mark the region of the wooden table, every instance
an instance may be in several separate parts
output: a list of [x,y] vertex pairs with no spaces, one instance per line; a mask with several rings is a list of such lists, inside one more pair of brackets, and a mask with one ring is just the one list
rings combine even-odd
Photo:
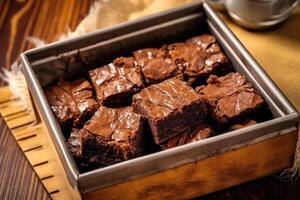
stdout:
[[49,199],[48,193],[37,177],[31,166],[11,134],[3,119],[0,116],[0,199]]
[[[43,39],[47,42],[52,42],[62,33],[67,31],[66,26],[73,30],[81,19],[86,15],[93,0],[62,0],[58,1],[46,0],[29,0],[25,1],[17,0],[4,0],[0,2],[0,66],[7,67],[17,58],[20,52],[33,47],[25,38],[29,36],[35,36]],[[5,122],[0,118],[0,199],[5,196],[9,199],[14,199],[18,197],[29,198],[46,199],[47,197],[45,190],[38,181],[36,176],[14,141],[10,134],[10,130],[6,127]],[[300,180],[295,183],[283,182],[274,176],[271,176],[238,186],[212,194],[199,198],[207,200],[220,199],[226,199],[230,200],[235,199],[296,199],[300,196]],[[0,79],[0,85],[5,84]]]

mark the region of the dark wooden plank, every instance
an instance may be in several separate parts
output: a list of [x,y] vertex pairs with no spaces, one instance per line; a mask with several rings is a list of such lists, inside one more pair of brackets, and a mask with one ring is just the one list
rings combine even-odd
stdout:
[[67,26],[73,31],[82,18],[83,19],[89,8],[93,0],[61,0],[57,1],[47,0],[29,0],[25,1],[13,0],[5,0],[0,2],[0,41],[1,45],[0,52],[1,57],[0,62],[0,66],[5,67],[9,67],[11,63],[15,61],[19,54],[23,51],[34,47],[25,39],[29,36],[39,37],[48,43],[54,41],[63,33],[67,33]]
[[12,134],[6,125],[2,117],[0,117],[0,199],[50,199],[46,190],[34,172],[30,164],[14,139]]

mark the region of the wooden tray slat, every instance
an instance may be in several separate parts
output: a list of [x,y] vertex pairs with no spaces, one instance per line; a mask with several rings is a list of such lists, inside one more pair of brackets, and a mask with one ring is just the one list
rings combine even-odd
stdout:
[[8,86],[3,86],[5,87],[0,87],[0,95],[1,93],[0,98],[0,104],[4,103],[2,102],[10,101],[12,99],[12,95],[11,91],[10,91]]
[[13,99],[9,89],[6,85],[5,87],[0,87],[0,112],[18,143],[21,148],[24,152],[30,163],[51,196],[53,200],[58,199],[80,199],[79,193],[71,188],[62,169],[61,164],[53,145],[49,138],[47,131],[41,123],[36,123],[35,116],[32,115],[19,105],[19,99]]
[[29,115],[25,115],[27,116],[23,116],[19,118],[14,118],[10,120],[6,120],[6,118],[4,118],[7,124],[10,129],[14,129],[20,127],[26,126],[27,127],[31,125],[35,122],[35,118]]
[[26,113],[26,109],[22,108],[20,105],[16,105],[11,103],[9,103],[7,107],[4,107],[1,111],[2,116],[6,118],[7,117],[12,116],[22,113]]

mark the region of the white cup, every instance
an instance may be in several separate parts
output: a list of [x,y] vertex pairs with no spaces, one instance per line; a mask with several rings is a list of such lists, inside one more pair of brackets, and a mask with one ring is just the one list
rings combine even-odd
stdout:
[[212,5],[219,9],[225,9],[232,18],[239,24],[247,28],[254,29],[263,29],[271,27],[280,23],[289,17],[294,9],[298,6],[299,0],[210,0]]

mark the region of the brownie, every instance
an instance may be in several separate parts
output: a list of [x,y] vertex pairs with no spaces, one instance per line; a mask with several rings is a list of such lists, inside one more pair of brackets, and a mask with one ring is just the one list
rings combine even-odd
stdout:
[[89,157],[84,155],[83,154],[83,149],[84,140],[87,136],[85,135],[87,134],[84,129],[72,129],[70,136],[67,141],[67,145],[69,149],[69,150],[73,157],[77,165],[80,172],[82,173],[100,167],[100,165],[99,164],[95,162],[91,162]]
[[207,86],[201,86],[196,89],[199,94],[208,102],[210,110],[210,114],[215,122],[217,123],[218,127],[222,127],[224,125],[232,124],[243,119],[248,117],[263,105],[264,101],[260,95],[246,79],[244,76],[236,72],[237,73],[230,73],[225,76],[219,77],[212,75],[209,77]]
[[187,129],[187,130],[173,137],[161,145],[162,149],[167,149],[171,148],[185,144],[190,143],[201,140],[205,139],[214,135],[215,134],[214,131],[208,123],[204,122],[202,123],[201,123],[195,127]]
[[97,68],[93,70],[89,71],[91,81],[95,90],[98,102],[102,105],[109,106],[122,106],[130,104],[132,95],[141,90],[144,86],[140,67],[137,64],[134,58],[130,57],[121,57],[114,60],[113,63]]
[[[100,105],[100,107],[89,121],[84,126],[82,130],[80,130],[82,146],[81,152],[78,147],[74,148],[74,144],[71,147],[71,152],[76,156],[81,153],[89,161],[87,162],[91,165],[102,167],[143,155],[144,142],[143,139],[143,120],[141,115],[137,114],[132,111],[132,107],[113,108],[109,108]],[[76,140],[75,144],[77,144]]]
[[193,38],[187,40],[186,43],[191,44],[195,44],[199,46],[207,52],[210,53],[217,53],[221,52],[221,49],[218,43],[217,42],[216,38],[212,35],[208,34],[204,34],[202,35],[193,37]]
[[220,47],[217,43],[215,37],[210,35],[202,35],[190,39],[183,43],[178,43],[172,44],[168,46],[168,51],[172,59],[179,67],[183,68],[184,74],[188,83],[193,86],[202,83],[212,74],[218,74],[216,75],[224,74],[232,70],[232,68],[228,59],[221,51]]
[[[60,80],[57,84],[46,89],[45,90],[45,94],[48,101],[53,112],[63,131],[67,132],[71,130],[72,126],[77,127],[81,127],[93,114],[97,110],[99,106],[97,102],[93,97],[92,87],[88,81],[83,79],[82,79],[71,82],[68,82]],[[65,133],[66,136],[69,135]]]
[[84,137],[83,136],[84,132],[83,129],[74,129],[76,128],[72,129],[70,136],[67,140],[67,145],[71,154],[73,157],[78,167],[81,172],[86,171],[90,169],[90,167],[88,163],[88,159],[83,156],[83,141]]
[[240,129],[251,126],[257,124],[257,122],[253,120],[248,119],[246,120],[236,124],[232,125],[230,128],[231,131]]
[[142,115],[147,119],[153,135],[155,143],[159,144],[172,137],[186,130],[190,127],[198,124],[203,121],[207,113],[207,107],[202,97],[198,94],[186,83],[175,78],[171,78],[160,83],[152,85],[144,89],[139,93],[133,96],[133,105],[134,111]]
[[147,49],[143,49],[133,52],[134,56],[137,61],[137,62],[141,67],[145,82],[148,85],[158,83],[168,78],[174,77],[177,73],[177,67],[175,63],[168,57],[164,49],[152,48],[145,48]]
[[75,160],[81,160],[83,158],[82,149],[82,143],[83,137],[82,139],[83,132],[81,128],[81,130],[77,129],[73,128],[75,129],[72,129],[70,136],[67,141],[67,145],[69,149]]

